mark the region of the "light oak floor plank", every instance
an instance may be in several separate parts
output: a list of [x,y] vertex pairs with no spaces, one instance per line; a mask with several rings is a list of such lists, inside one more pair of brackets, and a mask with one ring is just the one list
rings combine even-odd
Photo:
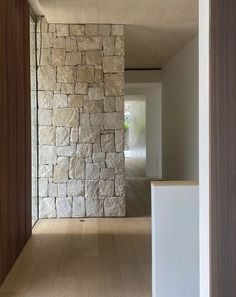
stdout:
[[[151,297],[151,237],[150,203],[149,180],[131,178],[128,182],[127,197],[130,217],[125,218],[69,219],[39,220],[33,230],[33,234],[15,264],[13,268],[0,289],[0,297]],[[129,172],[135,170],[133,166]]]

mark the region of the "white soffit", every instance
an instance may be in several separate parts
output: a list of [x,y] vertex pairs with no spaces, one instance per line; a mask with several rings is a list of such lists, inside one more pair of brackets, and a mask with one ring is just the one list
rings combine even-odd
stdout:
[[198,25],[198,0],[34,0],[40,4],[43,13],[50,23],[96,23],[123,24],[127,25],[125,34],[126,54],[126,68],[151,68],[162,67],[165,62],[197,35]]

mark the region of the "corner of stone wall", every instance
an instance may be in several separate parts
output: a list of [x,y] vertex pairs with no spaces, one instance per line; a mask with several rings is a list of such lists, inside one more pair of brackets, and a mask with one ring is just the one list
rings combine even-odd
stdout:
[[39,146],[39,200],[40,218],[89,217],[116,217],[125,216],[125,186],[124,151],[124,25],[92,24],[48,24],[45,18],[38,19],[37,34],[38,82],[39,95],[38,100]]

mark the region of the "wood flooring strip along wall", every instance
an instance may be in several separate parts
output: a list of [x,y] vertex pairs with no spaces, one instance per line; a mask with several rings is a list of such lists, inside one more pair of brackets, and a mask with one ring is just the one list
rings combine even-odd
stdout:
[[0,133],[1,137],[0,146],[0,284],[8,273],[27,240],[31,234],[31,132],[30,109],[30,74],[29,51],[29,10],[27,0],[1,0],[0,3],[0,113]]

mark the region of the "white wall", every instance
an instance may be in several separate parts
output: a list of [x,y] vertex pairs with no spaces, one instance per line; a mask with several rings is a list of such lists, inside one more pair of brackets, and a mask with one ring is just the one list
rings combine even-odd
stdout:
[[209,187],[209,115],[209,47],[210,49],[209,40],[210,40],[209,35],[210,13],[210,0],[199,0],[199,175],[200,195],[199,199],[200,219],[199,227],[200,243],[200,297],[210,297],[210,291],[210,244],[209,240],[210,236],[209,227],[210,218],[209,198],[210,200]]
[[198,59],[198,40],[197,38],[192,41],[180,51],[170,60],[164,65],[162,73],[162,104],[163,146],[163,177],[166,179],[194,179],[198,180],[198,130]]
[[[161,95],[161,83],[158,82],[154,83],[143,83],[140,81],[145,80],[145,76],[140,78],[138,83],[126,83],[125,86],[126,89],[125,92],[126,95],[141,95],[146,96],[146,173],[147,177],[160,178],[162,177],[162,134]],[[132,81],[130,78],[129,81]]]
[[152,182],[152,277],[153,297],[199,297],[199,240],[198,236],[199,224],[199,211],[198,207],[199,189],[197,183],[182,182],[178,183],[174,182],[162,182]]

